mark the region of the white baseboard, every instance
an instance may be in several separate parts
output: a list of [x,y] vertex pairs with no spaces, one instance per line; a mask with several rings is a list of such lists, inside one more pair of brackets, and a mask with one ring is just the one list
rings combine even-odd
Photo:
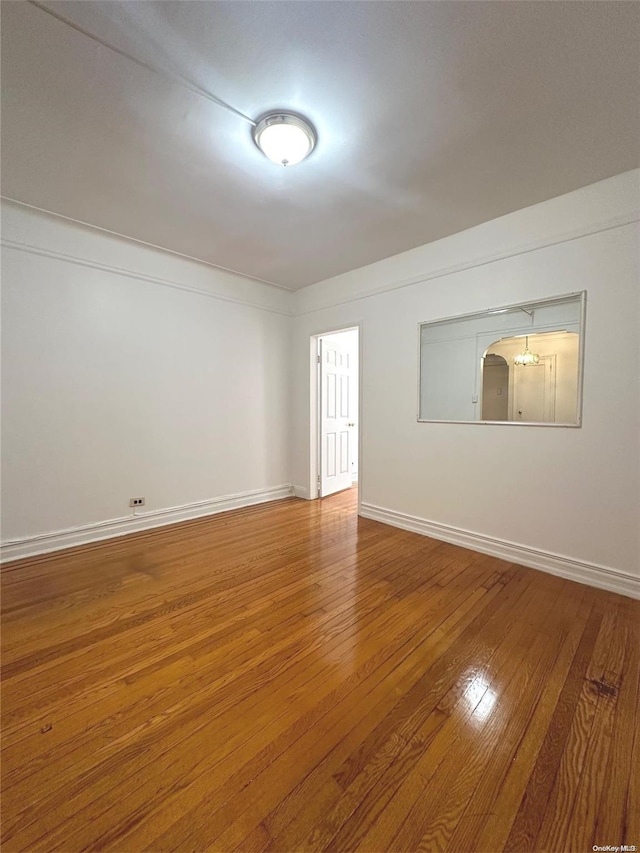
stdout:
[[640,578],[602,566],[531,548],[458,528],[445,525],[362,502],[359,514],[364,517],[503,559],[518,564],[543,571],[584,584],[614,592],[633,598],[640,599]]
[[74,546],[121,536],[183,521],[262,503],[291,497],[293,492],[290,483],[279,486],[235,494],[165,509],[146,512],[73,528],[2,542],[0,563],[68,548]]
[[[640,578],[605,567],[546,552],[405,514],[362,502],[360,512],[361,516],[447,542],[585,584],[635,598],[640,600]],[[308,490],[304,487],[288,484],[275,487],[245,492],[166,509],[147,512],[74,528],[8,541],[2,544],[1,563],[142,531],[231,510],[294,496],[308,500]]]

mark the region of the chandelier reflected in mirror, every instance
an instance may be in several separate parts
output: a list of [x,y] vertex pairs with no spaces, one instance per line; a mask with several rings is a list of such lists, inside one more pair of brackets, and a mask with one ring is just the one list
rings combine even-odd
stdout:
[[540,360],[538,353],[534,353],[529,350],[528,341],[528,335],[525,338],[525,348],[523,352],[514,357],[514,364],[524,366],[534,364],[538,364]]

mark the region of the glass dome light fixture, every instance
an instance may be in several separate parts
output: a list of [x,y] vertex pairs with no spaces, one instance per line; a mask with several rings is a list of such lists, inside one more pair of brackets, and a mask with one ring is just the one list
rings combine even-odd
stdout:
[[524,366],[532,364],[539,364],[539,354],[530,352],[528,344],[528,336],[525,337],[525,348],[523,352],[515,356],[514,361],[515,365],[522,365]]
[[258,121],[253,131],[253,137],[256,144],[269,160],[279,165],[288,166],[298,164],[310,154],[315,146],[317,138],[316,132],[312,125],[304,118],[289,112],[280,111],[267,114]]

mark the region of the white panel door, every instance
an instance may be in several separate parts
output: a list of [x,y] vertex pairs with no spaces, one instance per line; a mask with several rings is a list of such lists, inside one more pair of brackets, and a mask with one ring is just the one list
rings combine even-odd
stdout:
[[524,365],[514,365],[514,371],[513,420],[520,420],[525,422],[548,423],[553,423],[555,419],[555,355],[541,356],[538,364]]
[[350,435],[349,388],[353,375],[353,368],[350,362],[350,355],[333,342],[327,342],[321,338],[319,342],[320,376],[320,496],[325,496],[352,486],[350,458]]

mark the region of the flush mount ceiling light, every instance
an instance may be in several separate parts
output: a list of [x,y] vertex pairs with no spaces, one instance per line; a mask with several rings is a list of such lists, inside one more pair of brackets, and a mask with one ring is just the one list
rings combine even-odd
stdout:
[[316,132],[310,123],[301,117],[291,113],[283,112],[273,112],[260,119],[253,130],[253,137],[256,144],[269,160],[279,165],[286,166],[294,165],[302,161],[311,153],[316,143]]

